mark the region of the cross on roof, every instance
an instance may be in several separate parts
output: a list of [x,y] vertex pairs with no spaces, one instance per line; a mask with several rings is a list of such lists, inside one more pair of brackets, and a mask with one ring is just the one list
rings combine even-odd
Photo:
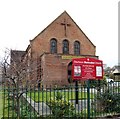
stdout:
[[66,20],[65,18],[63,23],[60,24],[63,25],[64,25],[65,35],[66,37],[67,35],[67,26],[69,26],[71,25],[67,23]]

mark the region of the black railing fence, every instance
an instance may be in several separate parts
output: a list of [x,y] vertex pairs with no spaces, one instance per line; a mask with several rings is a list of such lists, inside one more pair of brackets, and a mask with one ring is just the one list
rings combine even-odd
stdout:
[[30,86],[26,88],[20,87],[20,86],[16,88],[9,85],[3,85],[2,91],[3,105],[3,119],[6,118],[12,118],[21,119],[27,118],[29,119],[35,118],[55,119],[62,119],[66,118],[81,119],[90,119],[105,118],[111,116],[116,117],[120,115],[120,86],[109,85],[95,86],[91,86],[91,84],[88,88],[86,85],[83,86],[79,84],[76,89],[76,85],[65,86],[63,87],[56,87],[58,86],[52,87],[42,86],[38,88],[34,86]]

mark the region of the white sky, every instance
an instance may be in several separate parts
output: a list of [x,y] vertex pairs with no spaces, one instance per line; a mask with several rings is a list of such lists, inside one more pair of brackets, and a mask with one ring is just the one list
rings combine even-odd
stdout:
[[65,10],[66,10],[76,23],[83,31],[93,43],[96,47],[96,55],[100,57],[99,58],[101,61],[102,59],[104,64],[106,64],[111,67],[118,64],[118,1],[120,0],[0,0],[0,57],[3,57],[4,52],[6,48],[11,49],[22,50],[26,50],[26,49],[29,44],[29,40],[31,40],[61,14]]

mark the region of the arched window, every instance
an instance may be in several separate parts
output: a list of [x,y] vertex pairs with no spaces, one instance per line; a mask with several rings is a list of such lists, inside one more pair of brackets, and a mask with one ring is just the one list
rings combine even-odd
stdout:
[[80,55],[80,45],[79,41],[75,41],[74,44],[74,54],[76,55]]
[[51,38],[50,45],[50,52],[53,53],[57,53],[57,41],[54,37],[52,40]]
[[65,39],[63,42],[63,54],[69,54],[69,44],[68,40]]

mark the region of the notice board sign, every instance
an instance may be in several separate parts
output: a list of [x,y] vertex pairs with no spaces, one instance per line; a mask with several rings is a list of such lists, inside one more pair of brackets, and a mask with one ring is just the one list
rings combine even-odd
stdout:
[[75,58],[77,59],[73,59],[72,62],[72,76],[73,80],[78,80],[85,79],[83,80],[88,79],[102,79],[103,77],[103,64],[102,60],[100,60],[93,58]]

